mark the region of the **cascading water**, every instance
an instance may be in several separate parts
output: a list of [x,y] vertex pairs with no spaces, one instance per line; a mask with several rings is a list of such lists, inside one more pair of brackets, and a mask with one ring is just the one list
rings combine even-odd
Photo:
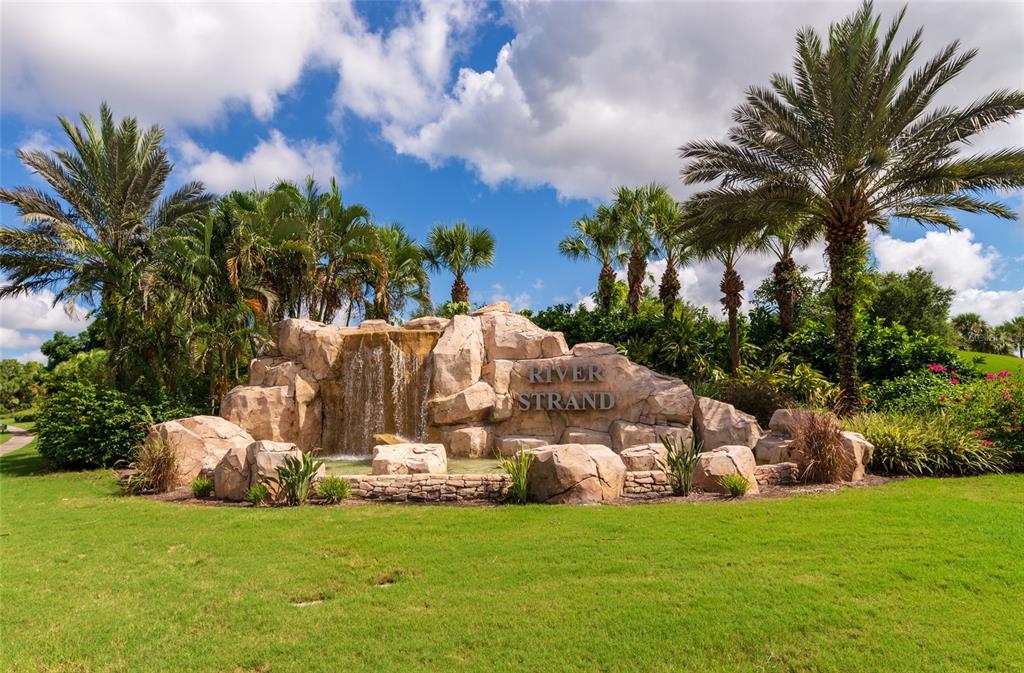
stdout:
[[323,446],[327,455],[367,456],[372,452],[374,434],[384,433],[397,435],[415,441],[425,441],[428,429],[426,405],[430,382],[430,352],[438,337],[437,331],[391,330],[348,335],[343,339],[341,356],[335,375],[322,384],[324,425]]

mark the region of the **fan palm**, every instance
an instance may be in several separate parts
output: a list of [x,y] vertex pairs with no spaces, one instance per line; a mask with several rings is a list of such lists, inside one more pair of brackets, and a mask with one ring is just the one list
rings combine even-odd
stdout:
[[198,182],[189,182],[161,199],[172,166],[162,145],[163,131],[155,126],[142,131],[134,118],[124,118],[116,125],[109,107],[103,104],[97,121],[82,113],[80,128],[64,117],[59,118],[71,149],[52,152],[20,150],[18,156],[28,169],[45,179],[55,196],[34,187],[0,188],[0,201],[15,207],[27,227],[0,227],[0,267],[9,281],[0,291],[0,297],[26,293],[47,287],[55,291],[55,302],[73,305],[79,301],[96,308],[104,318],[105,341],[111,355],[114,383],[124,389],[135,380],[129,361],[141,351],[133,341],[148,331],[136,329],[144,312],[142,288],[153,264],[152,235],[157,230],[176,227],[209,209],[213,199]]
[[610,209],[613,220],[629,250],[627,269],[627,302],[631,313],[638,313],[643,291],[643,284],[647,275],[646,271],[648,258],[655,250],[652,226],[648,216],[649,196],[649,188],[642,188],[633,189],[623,186],[616,191],[615,199]]
[[491,266],[494,262],[495,240],[492,234],[485,228],[471,228],[464,222],[457,222],[452,226],[436,225],[429,231],[426,251],[426,261],[432,270],[446,269],[455,276],[451,291],[451,301],[457,303],[469,303],[469,288],[465,281],[466,273]]
[[921,45],[920,29],[899,48],[895,42],[906,10],[900,12],[883,34],[871,3],[867,1],[855,14],[831,26],[826,43],[811,27],[797,34],[793,79],[776,73],[769,87],[750,87],[745,102],[735,110],[727,142],[707,140],[686,143],[679,151],[688,162],[682,173],[687,184],[719,180],[719,186],[706,194],[707,202],[756,214],[779,209],[800,217],[813,236],[825,239],[835,323],[841,413],[851,414],[861,407],[856,358],[856,281],[866,250],[866,230],[869,225],[884,231],[893,216],[947,229],[958,228],[950,209],[1013,218],[1011,210],[990,196],[991,190],[1024,186],[1024,151],[1018,148],[962,156],[961,151],[977,133],[1012,118],[1024,108],[1024,91],[999,90],[964,107],[930,107],[936,95],[970,63],[976,53],[953,42],[913,73],[909,69]]
[[610,311],[614,297],[615,275],[615,266],[625,263],[627,254],[622,245],[622,237],[609,209],[605,206],[600,206],[593,216],[585,216],[576,220],[573,225],[575,233],[563,239],[559,244],[559,250],[562,255],[573,260],[596,260],[601,264],[597,285],[597,301],[599,309],[606,313]]

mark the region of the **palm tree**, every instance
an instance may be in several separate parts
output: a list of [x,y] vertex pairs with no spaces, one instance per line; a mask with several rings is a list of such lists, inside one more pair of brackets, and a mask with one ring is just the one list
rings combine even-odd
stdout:
[[393,315],[403,313],[409,298],[417,302],[421,308],[430,306],[429,279],[425,266],[426,257],[424,249],[410,236],[400,224],[394,224],[375,227],[371,236],[369,248],[365,257],[367,261],[365,281],[372,291],[372,313],[374,318],[390,321]]
[[676,265],[684,262],[688,255],[680,234],[681,213],[679,205],[664,186],[651,184],[647,189],[648,215],[652,232],[658,248],[665,255],[666,267],[659,284],[659,298],[663,305],[663,314],[666,319],[672,317],[681,286]]
[[1020,188],[1024,183],[1024,149],[960,155],[972,137],[995,124],[1008,121],[1024,108],[1024,91],[1000,90],[964,107],[929,107],[938,92],[970,63],[976,51],[962,52],[955,41],[916,71],[907,74],[922,42],[920,29],[899,49],[895,42],[905,11],[901,11],[883,35],[871,2],[866,2],[855,14],[831,26],[827,43],[810,27],[798,32],[794,78],[775,74],[769,87],[750,87],[744,103],[735,109],[728,141],[698,140],[680,147],[685,183],[721,181],[706,197],[726,209],[736,207],[753,214],[780,209],[805,220],[815,235],[825,238],[834,313],[840,394],[838,411],[850,415],[861,407],[856,358],[857,332],[854,318],[858,272],[863,266],[868,225],[885,231],[892,216],[949,229],[959,228],[950,209],[1013,219],[1013,211],[989,196],[991,190]]
[[464,222],[457,222],[452,226],[436,225],[429,231],[426,252],[426,260],[431,270],[447,269],[455,276],[451,291],[451,301],[457,303],[469,303],[469,289],[464,277],[467,272],[491,266],[494,262],[495,240],[492,234],[485,228],[471,228]]
[[1024,358],[1024,316],[1018,316],[1001,325],[998,329],[1013,348],[1017,350],[1019,357]]
[[597,285],[597,301],[599,309],[606,313],[611,309],[614,295],[615,277],[614,267],[625,263],[626,253],[622,246],[621,234],[613,218],[610,210],[605,206],[599,206],[594,216],[584,216],[576,220],[573,225],[575,233],[563,239],[559,244],[559,250],[562,255],[573,260],[597,260],[601,265]]
[[649,192],[648,188],[631,189],[622,185],[616,192],[614,201],[610,209],[613,221],[621,236],[629,248],[627,271],[627,282],[628,288],[627,301],[630,312],[634,315],[638,313],[648,259],[655,250],[652,227],[648,215]]
[[808,246],[812,242],[806,239],[807,230],[788,222],[783,222],[778,226],[766,226],[766,232],[773,234],[766,238],[765,245],[776,257],[778,261],[773,265],[772,272],[774,295],[778,309],[781,335],[783,339],[793,333],[795,326],[797,302],[801,272],[793,256],[795,252]]
[[343,305],[351,306],[361,298],[356,252],[361,241],[373,231],[368,210],[361,204],[346,205],[336,182],[332,177],[329,192],[325,195],[313,234],[315,248],[318,252],[320,261],[309,301],[309,314],[312,319],[330,323]]
[[959,337],[964,348],[972,350],[987,351],[992,343],[992,329],[984,319],[977,313],[970,312],[957,315],[951,319],[951,324],[954,330]]
[[0,227],[0,267],[9,283],[0,289],[0,298],[47,288],[55,290],[55,301],[73,305],[78,301],[96,307],[104,319],[106,347],[110,354],[114,383],[124,390],[134,382],[132,363],[141,351],[133,339],[144,338],[149,331],[136,329],[145,313],[141,289],[153,265],[152,235],[160,229],[177,227],[208,210],[213,200],[200,182],[190,182],[161,199],[172,165],[161,145],[164,133],[156,125],[143,132],[134,118],[124,118],[116,125],[109,108],[103,104],[97,121],[82,113],[80,128],[63,116],[59,119],[72,149],[53,152],[19,150],[18,156],[24,165],[46,181],[56,197],[34,187],[0,188],[0,201],[15,207],[27,227]]

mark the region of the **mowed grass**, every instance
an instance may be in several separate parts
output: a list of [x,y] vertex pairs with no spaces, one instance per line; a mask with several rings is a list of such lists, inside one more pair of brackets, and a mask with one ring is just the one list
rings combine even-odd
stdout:
[[1018,357],[1011,355],[1001,355],[986,353],[967,351],[958,351],[959,355],[969,362],[974,363],[976,358],[981,358],[975,365],[978,369],[984,373],[997,373],[1002,371],[1019,372],[1024,372],[1024,360]]
[[0,460],[0,613],[2,620],[1,670],[8,672],[154,671],[225,672],[445,671],[560,671],[843,672],[1018,671],[1024,658],[1020,606],[1024,588],[1024,475],[1003,475],[966,479],[897,481],[878,487],[783,499],[619,507],[527,507],[359,506],[266,509],[184,506],[119,496],[105,472],[41,474],[38,457],[29,446]]

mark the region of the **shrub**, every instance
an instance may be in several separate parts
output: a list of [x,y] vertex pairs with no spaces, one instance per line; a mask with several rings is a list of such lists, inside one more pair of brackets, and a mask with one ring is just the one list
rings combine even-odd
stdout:
[[176,485],[177,479],[177,461],[176,454],[168,448],[164,441],[158,437],[154,437],[152,441],[143,444],[135,461],[129,463],[129,468],[133,471],[121,485],[125,492],[136,494],[146,492],[165,492],[172,489]]
[[194,497],[199,498],[207,498],[213,493],[214,483],[209,477],[199,476],[192,481],[191,488]]
[[828,483],[833,483],[841,480],[846,462],[842,444],[841,428],[835,416],[828,413],[809,413],[799,415],[794,432],[794,446],[806,457],[807,465],[803,475],[804,479]]
[[321,480],[316,485],[316,491],[319,496],[329,503],[334,504],[351,497],[351,486],[348,480],[335,476],[328,476]]
[[267,504],[270,500],[270,492],[267,486],[262,483],[255,483],[247,491],[244,497],[245,501],[257,507]]
[[731,497],[743,497],[749,488],[749,482],[744,476],[737,474],[728,474],[720,477],[718,481],[720,485],[727,490]]
[[688,496],[692,487],[693,473],[701,454],[702,444],[698,439],[689,446],[677,437],[663,436],[659,438],[667,452],[666,462],[661,465],[662,469],[667,473],[672,490],[675,495]]
[[982,439],[941,414],[865,413],[846,420],[845,428],[861,433],[875,448],[870,467],[877,472],[913,475],[966,475],[1003,471],[1009,464],[1009,451],[993,442]]
[[312,490],[313,482],[317,472],[323,465],[322,461],[316,460],[311,454],[305,453],[300,459],[289,455],[284,457],[285,465],[276,468],[277,476],[267,478],[270,482],[278,487],[279,495],[290,505],[304,505]]
[[510,484],[505,497],[506,502],[518,504],[525,504],[527,500],[528,480],[528,473],[535,457],[533,453],[526,451],[519,451],[511,457],[498,456],[500,466],[510,475]]
[[27,423],[35,421],[37,416],[37,410],[30,410],[14,414],[13,419],[15,423]]

